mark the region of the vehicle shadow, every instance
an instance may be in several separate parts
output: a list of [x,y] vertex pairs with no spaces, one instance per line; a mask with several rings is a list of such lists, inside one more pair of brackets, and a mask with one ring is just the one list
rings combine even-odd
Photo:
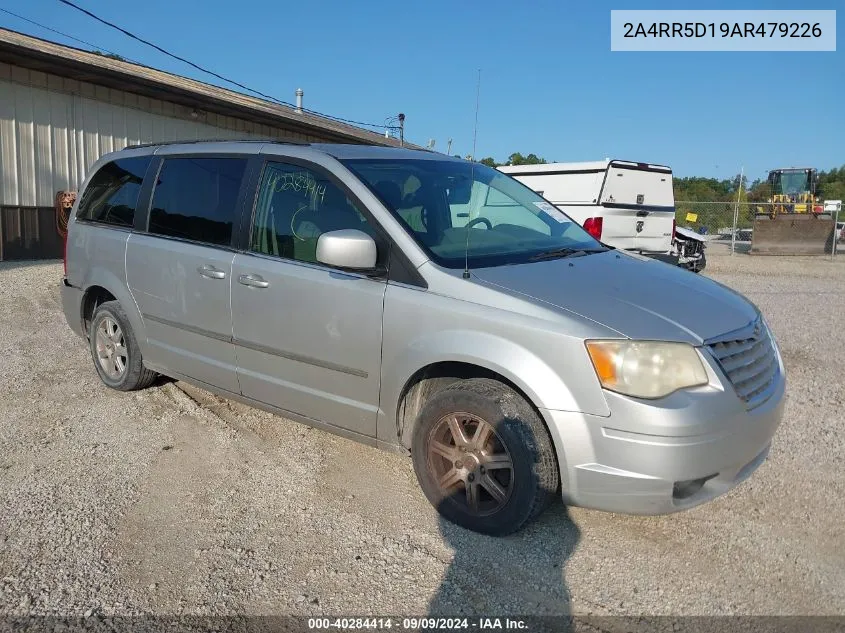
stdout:
[[162,387],[168,384],[175,383],[178,381],[170,377],[163,374],[157,374],[151,386],[154,387]]
[[449,617],[462,616],[502,619],[502,629],[506,628],[504,618],[520,616],[558,616],[533,624],[529,630],[545,630],[536,626],[545,623],[553,631],[571,631],[570,610],[570,593],[566,582],[565,567],[580,539],[580,529],[571,519],[565,505],[557,500],[539,519],[516,534],[500,538],[491,537],[468,531],[440,518],[440,531],[445,541],[454,551],[454,557],[446,572],[439,589],[430,602],[427,616]]

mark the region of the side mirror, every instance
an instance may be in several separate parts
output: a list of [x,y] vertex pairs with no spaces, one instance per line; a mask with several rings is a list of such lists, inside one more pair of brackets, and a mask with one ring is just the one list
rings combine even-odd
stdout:
[[357,229],[342,229],[321,234],[318,239],[316,250],[317,261],[324,264],[342,269],[367,273],[377,272],[377,249],[376,244],[372,237]]

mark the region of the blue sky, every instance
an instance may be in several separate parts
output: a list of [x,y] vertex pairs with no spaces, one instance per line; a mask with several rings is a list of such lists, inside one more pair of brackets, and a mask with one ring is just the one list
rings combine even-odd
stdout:
[[[558,161],[592,160],[610,157],[670,164],[677,175],[731,177],[743,166],[750,179],[761,177],[768,168],[802,164],[825,169],[845,164],[845,46],[840,42],[836,53],[622,53],[609,51],[610,9],[737,8],[730,2],[600,2],[487,0],[482,2],[428,0],[424,2],[247,0],[146,0],[142,3],[76,0],[80,5],[188,59],[263,92],[293,102],[296,88],[304,88],[306,107],[356,120],[378,123],[399,112],[406,113],[406,138],[420,144],[436,138],[436,150],[445,151],[448,138],[453,138],[452,153],[469,154],[472,150],[477,72],[482,71],[476,156],[504,159],[512,152],[533,153]],[[215,83],[220,83],[53,0],[0,0],[0,7],[154,67]],[[0,12],[1,26],[73,45],[81,45]],[[743,2],[742,9],[799,9],[803,2]],[[813,9],[844,9],[841,0],[816,0]],[[840,34],[845,9],[836,15]]]

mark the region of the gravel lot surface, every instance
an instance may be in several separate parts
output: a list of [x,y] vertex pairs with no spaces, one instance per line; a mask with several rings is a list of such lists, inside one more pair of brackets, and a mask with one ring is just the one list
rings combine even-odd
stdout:
[[538,523],[507,539],[486,538],[442,523],[417,486],[409,459],[372,449],[163,379],[147,391],[125,394],[109,390],[98,381],[85,344],[68,329],[58,303],[59,263],[0,263],[0,614],[427,614],[845,614],[845,261],[713,256],[706,273],[748,295],[764,311],[782,347],[789,376],[787,410],[769,459],[747,483],[716,501],[684,513],[662,517],[629,517],[555,505]]

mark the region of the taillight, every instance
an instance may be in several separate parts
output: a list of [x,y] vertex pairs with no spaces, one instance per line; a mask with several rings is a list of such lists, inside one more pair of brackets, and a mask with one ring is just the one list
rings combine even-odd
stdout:
[[602,235],[603,219],[602,217],[595,217],[589,218],[584,222],[583,228],[596,240],[600,240]]

